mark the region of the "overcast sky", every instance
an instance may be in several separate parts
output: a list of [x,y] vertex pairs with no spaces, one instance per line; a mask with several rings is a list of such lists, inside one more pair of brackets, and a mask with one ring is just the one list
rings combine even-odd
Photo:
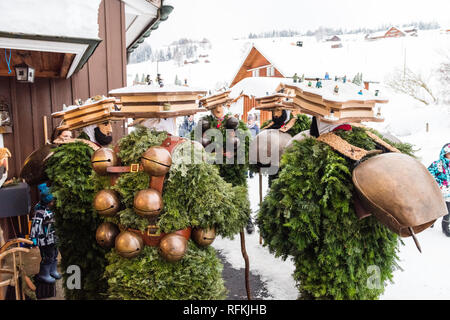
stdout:
[[152,46],[160,46],[183,37],[196,38],[206,37],[211,39],[223,37],[230,38],[247,36],[251,32],[257,33],[265,31],[288,29],[302,31],[313,30],[321,26],[348,29],[363,27],[374,27],[386,24],[402,24],[417,21],[431,22],[435,21],[444,26],[450,27],[450,0],[306,0],[171,0],[175,8],[167,21],[163,22],[148,40]]

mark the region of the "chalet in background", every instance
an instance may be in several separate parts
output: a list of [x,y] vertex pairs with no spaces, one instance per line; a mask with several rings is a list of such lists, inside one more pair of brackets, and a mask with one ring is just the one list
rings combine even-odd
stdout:
[[365,35],[365,39],[369,41],[374,40],[390,38],[396,38],[410,36],[417,36],[418,34],[418,30],[417,28],[413,26],[405,27],[401,28],[392,26],[394,27],[390,27],[387,31],[382,31]]

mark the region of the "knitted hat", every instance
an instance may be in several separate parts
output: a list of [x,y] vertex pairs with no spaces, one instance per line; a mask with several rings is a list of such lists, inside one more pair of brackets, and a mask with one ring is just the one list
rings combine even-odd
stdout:
[[38,188],[40,196],[41,203],[45,205],[50,203],[54,198],[50,191],[50,189],[47,185],[46,183],[41,183],[43,184],[38,185]]

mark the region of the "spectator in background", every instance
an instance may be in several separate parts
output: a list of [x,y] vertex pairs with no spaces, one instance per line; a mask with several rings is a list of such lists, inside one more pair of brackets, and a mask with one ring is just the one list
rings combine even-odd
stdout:
[[449,229],[450,221],[450,143],[448,143],[441,149],[439,160],[433,162],[428,168],[430,172],[434,177],[440,188],[443,194],[444,199],[447,205],[448,214],[443,217],[442,224],[443,231],[446,236],[450,238],[450,227]]
[[188,138],[192,130],[195,128],[196,124],[194,120],[194,115],[189,115],[191,116],[185,116],[184,119],[183,123],[180,125],[179,130],[179,136],[182,137]]
[[57,129],[56,129],[53,131],[52,140],[53,143],[62,143],[72,138],[72,132],[69,130],[57,131]]
[[[247,120],[247,126],[251,132],[252,138],[253,139],[259,134],[260,130],[257,123],[256,122],[256,116],[252,114],[249,114]],[[254,173],[250,170],[249,171],[249,177],[252,178],[254,177]]]
[[249,129],[252,135],[252,138],[254,138],[259,134],[260,130],[256,122],[256,116],[252,114],[249,114],[248,117],[247,122],[247,126]]

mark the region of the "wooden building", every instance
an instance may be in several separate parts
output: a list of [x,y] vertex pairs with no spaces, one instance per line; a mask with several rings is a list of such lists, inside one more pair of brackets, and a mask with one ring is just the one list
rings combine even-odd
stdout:
[[[232,87],[245,78],[254,77],[268,77],[283,78],[284,76],[262,53],[260,50],[253,46],[245,57],[236,74],[231,82],[230,87]],[[251,95],[243,95],[243,115],[242,120],[246,122],[247,120],[248,112],[252,109],[257,106],[255,97]],[[271,119],[271,112],[267,111],[261,111],[260,116],[260,125],[267,120]]]
[[325,41],[330,42],[340,42],[341,40],[341,38],[339,36],[335,35],[331,37],[325,40]]
[[393,26],[386,31],[382,31],[371,34],[367,34],[365,38],[367,40],[374,40],[392,38],[398,38],[408,36],[416,36],[418,35],[418,31],[416,27],[412,26],[401,28]]
[[[4,59],[0,59],[0,96],[7,104],[12,121],[8,128],[0,128],[0,147],[7,147],[11,152],[9,178],[17,177],[26,157],[36,149],[44,145],[44,116],[48,119],[48,134],[50,138],[54,128],[58,126],[58,119],[50,120],[52,112],[61,111],[64,105],[73,105],[76,99],[85,99],[97,95],[107,95],[110,90],[126,86],[126,75],[127,55],[139,46],[162,21],[166,20],[173,8],[169,1],[161,0],[60,0],[57,7],[53,3],[39,2],[39,7],[34,0],[15,0],[0,2],[0,52],[8,56],[11,51],[10,73]],[[33,83],[22,83],[17,81],[13,66],[24,62],[35,69],[35,78]],[[6,241],[12,234],[13,222],[0,219],[0,231]],[[127,132],[123,121],[114,124],[114,142]],[[12,23],[9,21],[19,21],[19,18],[30,19],[30,23]],[[68,19],[60,19],[64,15]]]

